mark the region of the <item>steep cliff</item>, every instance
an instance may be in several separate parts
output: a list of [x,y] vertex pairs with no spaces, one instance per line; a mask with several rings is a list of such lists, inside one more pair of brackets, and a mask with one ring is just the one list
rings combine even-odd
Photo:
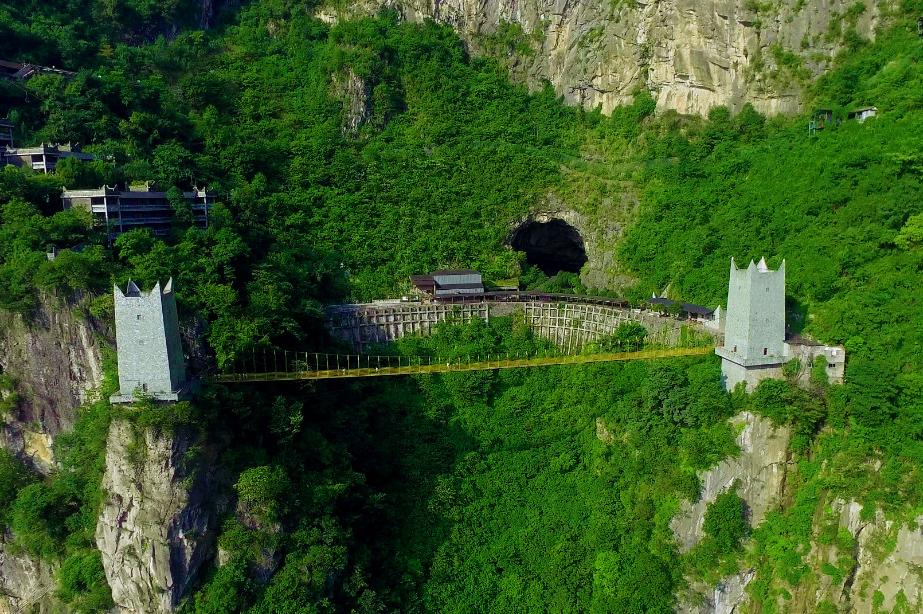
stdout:
[[102,482],[105,498],[96,529],[96,544],[102,554],[103,564],[115,603],[124,610],[135,612],[170,612],[175,608],[194,582],[203,563],[211,555],[214,538],[214,511],[208,499],[208,477],[196,457],[199,443],[191,432],[181,429],[172,434],[151,428],[139,428],[124,419],[112,422],[107,442],[105,475]]
[[64,303],[45,295],[34,312],[27,317],[0,311],[0,372],[10,379],[16,399],[0,426],[0,445],[24,457],[40,472],[47,473],[53,467],[52,442],[57,435],[72,430],[76,417],[76,410],[101,384],[103,371],[99,336],[105,334],[104,326],[88,314],[82,303]]
[[368,84],[351,69],[347,69],[342,73],[334,76],[332,87],[333,95],[342,100],[344,105],[343,126],[343,133],[348,136],[355,136],[361,127],[369,118],[371,111],[371,92]]
[[815,518],[812,549],[806,560],[811,568],[819,571],[814,582],[808,584],[794,595],[792,602],[798,607],[813,608],[824,602],[834,604],[839,611],[872,612],[878,611],[909,612],[923,611],[923,515],[906,524],[887,520],[879,509],[865,517],[863,505],[857,502],[834,499]]
[[53,592],[56,586],[54,566],[20,551],[3,539],[0,543],[0,612],[21,612],[32,611],[38,605],[38,611],[46,611],[46,606],[53,602]]
[[[835,498],[827,502],[827,492],[822,490],[810,528],[809,549],[802,553],[805,572],[794,587],[769,573],[762,580],[777,589],[777,611],[808,612],[826,611],[870,613],[878,611],[915,612],[923,610],[923,516],[910,523],[902,523],[887,519],[880,510],[864,515],[861,503]],[[741,451],[737,457],[725,459],[714,468],[699,474],[702,488],[698,502],[683,502],[671,525],[681,552],[688,552],[702,537],[703,518],[708,505],[727,489],[734,488],[747,505],[751,527],[758,527],[771,509],[785,509],[792,499],[791,486],[787,486],[788,473],[796,467],[789,459],[790,429],[775,427],[765,418],[744,411],[730,422],[740,430],[737,441]],[[761,570],[744,554],[739,562],[739,571],[710,584],[695,579],[681,595],[677,611],[692,614],[728,614],[755,610],[747,588]]]
[[665,2],[606,0],[369,0],[346,4],[346,8],[321,10],[319,15],[327,20],[374,11],[384,6],[398,9],[409,20],[431,18],[453,26],[475,51],[504,56],[513,73],[534,88],[548,80],[569,102],[608,111],[629,101],[635,91],[645,88],[655,93],[660,109],[672,109],[685,114],[703,114],[716,105],[740,106],[748,101],[767,114],[795,112],[801,108],[802,85],[827,67],[847,36],[873,37],[884,5],[877,0],[827,0],[820,2],[785,0],[775,3],[752,0],[670,0]]
[[790,433],[786,427],[777,428],[767,419],[744,411],[730,421],[739,430],[737,441],[740,451],[739,455],[723,460],[714,468],[699,475],[702,486],[698,502],[684,501],[670,526],[677,538],[681,551],[688,551],[701,539],[704,517],[707,506],[728,489],[735,488],[749,509],[749,521],[754,526],[759,524],[773,505],[778,505],[785,479]]

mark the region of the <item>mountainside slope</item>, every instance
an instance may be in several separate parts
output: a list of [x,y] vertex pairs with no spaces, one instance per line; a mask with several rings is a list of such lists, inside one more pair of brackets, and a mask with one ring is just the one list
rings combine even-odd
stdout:
[[[550,85],[530,93],[508,75],[523,68],[529,42],[511,25],[474,41],[488,53],[474,55],[446,24],[401,21],[395,13],[328,24],[317,19],[315,5],[286,0],[251,1],[212,31],[176,27],[152,43],[126,24],[81,22],[79,54],[48,24],[76,21],[70,1],[50,0],[34,13],[0,11],[0,36],[7,52],[80,61],[73,79],[44,74],[20,85],[0,80],[0,97],[20,143],[80,141],[101,160],[61,165],[48,176],[9,166],[0,172],[0,307],[10,312],[0,337],[17,375],[0,385],[0,408],[23,401],[55,429],[54,460],[40,476],[0,450],[0,524],[23,557],[3,559],[14,599],[33,591],[29,569],[69,608],[91,610],[159,598],[162,610],[278,612],[311,606],[328,611],[446,611],[548,609],[623,611],[699,605],[686,585],[723,606],[767,613],[916,608],[923,486],[923,143],[923,41],[916,28],[923,4],[908,0],[868,42],[855,35],[816,44],[842,50],[816,84],[779,72],[779,82],[833,111],[822,130],[808,131],[809,114],[766,118],[749,105],[710,108],[706,118],[657,111],[658,100],[643,90],[606,114],[565,103]],[[447,267],[477,267],[489,282],[644,299],[655,293],[711,305],[724,302],[730,257],[788,262],[788,321],[793,330],[848,347],[846,385],[833,387],[816,374],[805,389],[784,381],[765,382],[751,397],[721,392],[716,359],[441,376],[390,381],[207,387],[193,404],[115,408],[105,401],[114,374],[104,367],[103,400],[74,408],[88,378],[98,355],[81,320],[42,310],[40,291],[106,294],[130,277],[146,288],[173,276],[183,319],[223,366],[263,348],[323,352],[335,349],[323,329],[323,303],[401,295],[411,274]],[[133,230],[109,245],[87,216],[61,210],[60,189],[151,179],[180,190],[206,184],[221,193],[206,230],[190,226],[181,205],[170,237]],[[442,358],[542,348],[513,318],[444,329],[432,340],[409,339],[391,351]],[[510,245],[524,225],[551,221],[588,260],[581,270],[544,273]],[[54,394],[40,404],[25,396],[41,388],[23,340],[32,336],[54,355]],[[860,124],[846,114],[857,105],[876,105],[878,115]],[[566,3],[560,13],[589,15],[601,5]],[[756,436],[772,441],[771,455],[752,454]],[[857,24],[886,12],[882,7],[851,13]],[[119,9],[167,20],[131,0]],[[95,299],[92,312],[107,320],[108,301]],[[688,506],[695,521],[673,532]],[[672,12],[672,3],[643,9]]]
[[475,51],[502,57],[515,76],[537,89],[547,80],[564,99],[591,109],[600,106],[605,114],[629,102],[638,90],[652,91],[659,109],[702,115],[719,104],[738,109],[748,102],[764,114],[793,113],[803,110],[802,93],[809,81],[828,68],[835,53],[858,38],[874,38],[881,15],[893,9],[891,2],[834,0],[828,2],[732,0],[671,0],[664,2],[624,2],[617,0],[402,0],[366,1],[322,8],[318,14],[328,19],[373,12],[380,7],[394,8],[411,20],[432,19],[452,26]]

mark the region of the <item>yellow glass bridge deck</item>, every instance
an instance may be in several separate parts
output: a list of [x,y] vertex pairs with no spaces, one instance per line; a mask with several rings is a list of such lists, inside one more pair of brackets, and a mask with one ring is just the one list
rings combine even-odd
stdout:
[[323,363],[324,368],[311,369],[299,368],[299,360],[286,361],[283,370],[245,371],[217,374],[211,380],[223,383],[239,383],[273,381],[354,378],[476,371],[562,365],[641,360],[645,360],[706,355],[714,351],[714,346],[650,349],[607,353],[519,357],[504,355],[471,358],[446,362],[410,357],[382,357],[363,355],[309,355],[313,357],[324,356],[323,360],[314,359],[318,367]]

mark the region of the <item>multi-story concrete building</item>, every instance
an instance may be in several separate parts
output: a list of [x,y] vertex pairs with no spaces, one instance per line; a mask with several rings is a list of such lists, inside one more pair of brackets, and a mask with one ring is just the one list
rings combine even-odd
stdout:
[[120,391],[109,398],[114,403],[127,403],[135,401],[136,391],[160,401],[178,401],[188,393],[186,368],[180,335],[173,283],[171,278],[161,290],[159,281],[150,292],[144,293],[130,280],[124,293],[117,285],[114,289],[116,336],[118,368]]
[[64,158],[75,158],[85,161],[94,160],[95,156],[91,154],[82,152],[68,145],[47,145],[43,143],[39,147],[25,148],[17,148],[7,147],[0,149],[0,163],[13,165],[32,169],[33,171],[45,173],[53,172],[59,161]]
[[[91,211],[98,224],[105,227],[110,241],[122,233],[135,228],[148,228],[157,236],[168,235],[174,221],[175,211],[168,199],[166,192],[158,191],[150,182],[141,186],[129,186],[125,191],[106,186],[90,190],[65,190],[61,196],[64,208],[81,207]],[[208,226],[208,212],[215,199],[215,194],[196,188],[191,191],[183,192],[183,196],[190,205],[194,223],[198,226],[204,228]]]

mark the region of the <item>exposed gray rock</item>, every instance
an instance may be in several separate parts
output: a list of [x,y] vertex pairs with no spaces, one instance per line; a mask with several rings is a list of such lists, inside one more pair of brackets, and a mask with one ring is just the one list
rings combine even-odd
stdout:
[[47,563],[11,548],[5,539],[0,539],[0,612],[23,612],[27,611],[46,612],[54,601],[53,592],[56,588],[55,569]]
[[[264,584],[269,581],[282,562],[282,551],[274,546],[275,539],[268,539],[250,565],[250,575],[256,582]],[[282,535],[282,527],[280,523],[264,519],[258,514],[252,513],[242,502],[238,502],[236,516],[239,522],[250,530],[262,533],[268,537],[277,538]]]
[[[739,430],[736,442],[740,449],[739,455],[722,460],[715,468],[699,473],[702,488],[698,502],[684,501],[670,524],[681,552],[687,552],[703,538],[704,516],[708,506],[720,494],[735,486],[737,491],[748,507],[750,524],[754,527],[761,523],[770,509],[778,504],[782,495],[787,468],[790,431],[788,427],[775,427],[769,419],[744,411],[730,420],[733,427]],[[734,614],[746,600],[746,586],[754,576],[754,570],[745,570],[723,579],[712,587],[700,582],[692,582],[688,590],[680,594],[676,611],[685,614]]]
[[713,592],[712,599],[713,607],[712,611],[716,614],[733,614],[737,611],[738,607],[744,600],[746,596],[745,591],[747,586],[754,576],[753,570],[747,570],[724,579],[716,586]]
[[355,136],[360,128],[368,119],[371,113],[371,92],[368,84],[351,69],[347,69],[334,77],[333,86],[335,95],[343,101],[344,106],[343,127],[344,134]]
[[701,538],[705,512],[708,506],[719,495],[737,484],[737,492],[745,502],[749,510],[749,523],[754,527],[760,524],[771,507],[778,504],[782,491],[787,466],[788,446],[790,435],[789,427],[774,427],[769,419],[744,411],[731,419],[731,424],[740,430],[736,440],[740,450],[739,455],[725,459],[714,468],[699,474],[702,488],[698,502],[684,501],[670,525],[682,552],[686,552],[698,543]]
[[[373,13],[383,6],[395,7],[410,21],[430,18],[453,26],[475,51],[496,46],[495,34],[502,27],[508,37],[519,29],[516,48],[531,48],[529,54],[514,50],[506,55],[512,72],[537,89],[547,80],[569,101],[609,112],[616,106],[628,102],[637,89],[647,89],[655,94],[660,108],[691,114],[705,114],[712,107],[723,104],[736,108],[748,101],[765,113],[793,112],[800,110],[800,87],[792,74],[777,79],[779,50],[793,55],[809,76],[823,72],[840,46],[839,37],[827,35],[854,2],[845,0],[803,3],[798,0],[782,0],[778,4],[736,0],[670,0],[665,2],[594,0],[362,0],[319,10],[319,16],[329,22],[348,15]],[[865,0],[866,10],[856,21],[856,30],[865,37],[873,36],[880,12],[878,0]]]
[[51,443],[59,433],[71,431],[76,417],[76,410],[99,388],[102,378],[101,346],[96,338],[106,330],[78,304],[68,304],[47,296],[42,298],[37,309],[29,318],[0,311],[0,371],[13,378],[18,399],[13,409],[4,417],[0,432],[0,445],[21,456],[40,472],[47,474],[53,466]]
[[214,512],[208,500],[208,480],[203,470],[188,461],[187,454],[194,443],[192,433],[181,431],[174,434],[159,432],[149,428],[137,431],[128,421],[118,420],[112,423],[107,441],[106,468],[103,480],[105,500],[96,528],[96,544],[102,554],[103,565],[117,606],[129,612],[171,612],[194,582],[201,565],[211,554],[214,537]]
[[[788,599],[779,598],[778,611],[814,612],[823,603],[832,604],[838,611],[870,614],[880,611],[923,612],[923,516],[918,516],[912,524],[902,524],[886,519],[880,510],[863,519],[862,504],[837,498],[827,504],[815,515],[811,550],[803,560],[815,572],[794,588],[784,585]],[[778,445],[789,436],[778,429],[766,428],[765,420],[743,414],[745,427],[737,441],[744,451],[740,458],[750,455],[752,459],[743,463],[749,468],[742,472],[732,471],[725,461],[710,473],[712,478],[703,475],[703,498],[714,498],[728,481],[741,480],[740,494],[753,508],[754,519],[781,497],[784,485],[771,467],[785,458]],[[712,587],[696,581],[680,596],[677,612],[688,614],[730,614],[747,610],[748,597],[745,590],[756,570],[747,569],[722,580]],[[701,538],[701,516],[695,507],[685,504],[671,525],[683,551],[689,548]],[[761,496],[754,499],[745,487],[748,479],[753,486],[763,483]],[[752,449],[768,449],[761,462],[753,462]]]
[[[835,499],[815,523],[815,534],[826,528],[828,536],[846,531],[851,538],[851,544],[843,544],[841,538],[829,544],[815,538],[807,563],[817,570],[825,564],[843,571],[841,579],[825,573],[819,573],[817,586],[807,598],[817,602],[825,600],[835,604],[843,611],[863,612],[892,611],[900,600],[910,609],[900,611],[923,611],[923,516],[917,517],[915,523],[904,525],[886,519],[879,509],[868,520],[862,517],[863,506],[857,502]],[[877,592],[881,601],[878,606],[873,605]]]
[[734,614],[740,611],[740,607],[746,600],[746,587],[756,574],[752,569],[724,578],[713,587],[707,587],[698,582],[693,588],[699,591],[700,599],[694,604],[688,601],[681,601],[676,611],[683,614]]

